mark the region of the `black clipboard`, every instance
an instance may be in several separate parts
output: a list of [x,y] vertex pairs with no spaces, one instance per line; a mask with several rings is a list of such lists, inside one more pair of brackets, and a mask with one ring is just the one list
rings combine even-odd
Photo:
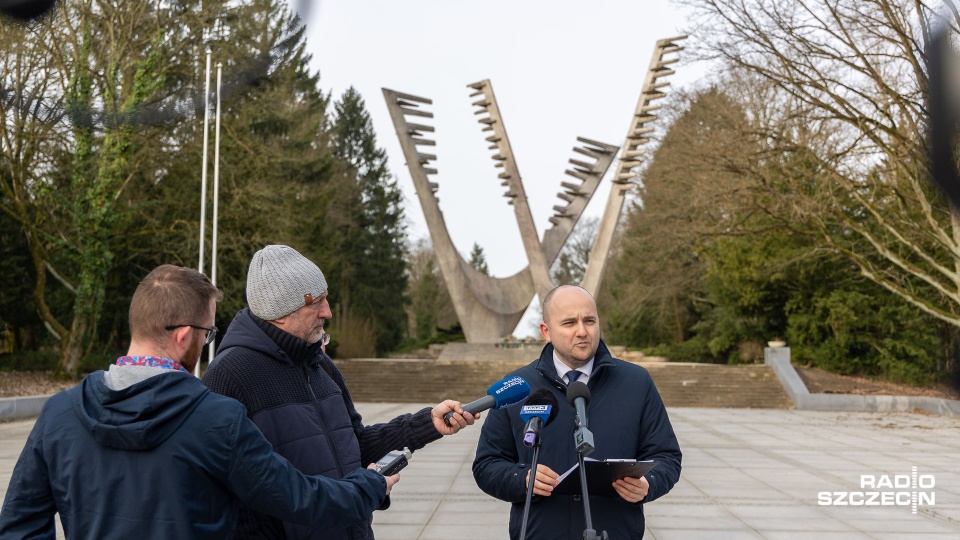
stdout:
[[[639,478],[657,466],[659,462],[652,460],[645,461],[612,459],[601,461],[585,458],[585,463],[588,491],[591,496],[618,496],[613,487],[613,481],[626,477]],[[580,495],[582,491],[581,486],[579,468],[579,462],[559,477],[560,483],[553,489],[553,494],[568,495]]]

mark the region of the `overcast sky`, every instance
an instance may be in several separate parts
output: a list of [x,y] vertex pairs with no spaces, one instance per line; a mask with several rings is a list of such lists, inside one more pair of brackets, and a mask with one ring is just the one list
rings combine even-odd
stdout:
[[[307,45],[323,87],[337,98],[351,85],[365,98],[381,146],[387,150],[390,168],[405,196],[409,235],[414,239],[430,235],[380,88],[388,88],[433,99],[438,174],[430,178],[441,186],[437,192],[448,229],[460,253],[467,257],[475,241],[484,249],[492,275],[503,277],[519,272],[527,263],[512,207],[508,205],[469,97],[468,84],[490,78],[541,238],[558,199],[557,194],[578,135],[619,146],[623,143],[657,39],[681,36],[688,23],[683,7],[666,0],[631,1],[625,0],[486,0],[478,3],[449,0],[315,0],[303,14],[308,26]],[[671,81],[675,87],[688,85],[704,74],[704,67],[681,62]],[[610,190],[610,179],[615,163],[591,200],[585,215],[600,216]],[[515,332],[521,337],[533,332],[529,313]]]

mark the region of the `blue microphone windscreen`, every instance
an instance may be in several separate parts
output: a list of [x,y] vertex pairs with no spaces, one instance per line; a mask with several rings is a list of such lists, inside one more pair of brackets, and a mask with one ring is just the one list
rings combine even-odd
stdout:
[[529,405],[528,403],[521,406],[520,413],[520,418],[525,422],[535,417],[539,417],[545,424],[550,418],[551,414],[555,414],[553,406],[542,404]]
[[530,394],[530,385],[521,377],[520,376],[509,377],[495,383],[487,390],[487,394],[494,397],[496,404],[494,408],[500,408],[504,406],[519,402],[525,398]]
[[534,416],[540,416],[545,425],[556,417],[558,409],[558,401],[552,391],[546,388],[538,388],[532,392],[524,402],[520,414],[522,420],[527,421]]

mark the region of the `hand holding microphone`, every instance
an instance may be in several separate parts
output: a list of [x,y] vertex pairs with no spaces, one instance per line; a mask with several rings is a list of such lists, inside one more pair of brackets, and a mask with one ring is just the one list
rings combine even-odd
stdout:
[[[530,395],[530,385],[521,377],[515,376],[503,379],[490,386],[487,390],[487,395],[479,399],[461,406],[463,411],[472,415],[476,415],[481,412],[493,408],[495,409],[518,402]],[[451,428],[451,418],[455,413],[451,406],[451,410],[443,415],[443,424]],[[445,430],[438,426],[438,431],[445,434],[450,430]],[[435,418],[435,425],[438,423]]]

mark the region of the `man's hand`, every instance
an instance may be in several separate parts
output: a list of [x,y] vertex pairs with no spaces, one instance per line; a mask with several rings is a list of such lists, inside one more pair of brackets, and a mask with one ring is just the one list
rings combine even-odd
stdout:
[[632,503],[636,503],[642,501],[647,495],[649,488],[649,483],[645,477],[636,478],[628,477],[614,481],[613,486],[616,492],[625,500]]
[[[534,495],[545,496],[550,496],[557,483],[558,474],[548,467],[542,464],[538,464],[537,469],[533,493]],[[529,485],[530,471],[528,470],[524,483],[525,488]]]
[[[388,476],[384,476],[386,483],[386,495],[389,496],[393,485],[399,482],[400,476],[399,474],[400,473]],[[372,463],[366,468],[374,470],[376,469],[376,463]]]
[[[464,411],[460,402],[451,400],[446,400],[433,408],[431,414],[434,425],[438,432],[444,435],[451,435],[456,433],[465,427],[472,424],[481,417],[479,413],[475,415]],[[455,413],[450,418],[450,425],[448,426],[444,421],[444,415],[452,411]]]

